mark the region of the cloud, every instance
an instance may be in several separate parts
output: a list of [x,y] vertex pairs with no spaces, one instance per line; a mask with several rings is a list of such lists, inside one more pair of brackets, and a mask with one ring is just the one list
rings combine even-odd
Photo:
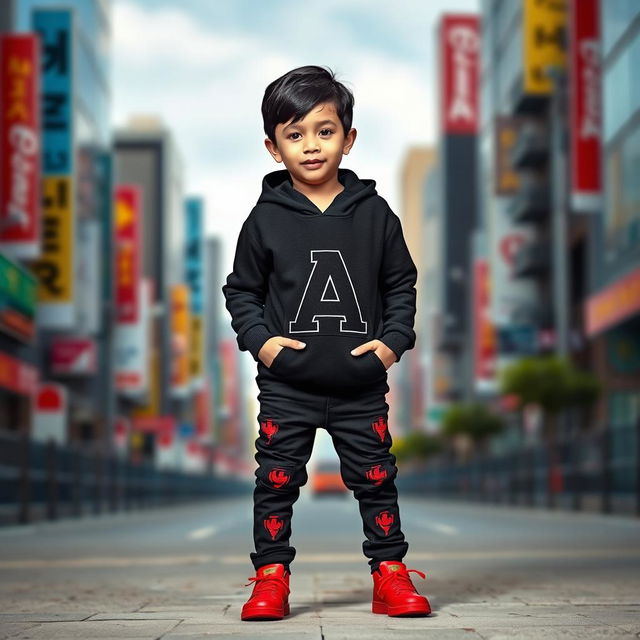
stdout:
[[264,147],[260,105],[266,84],[292,68],[306,64],[330,66],[355,94],[354,126],[359,130],[355,146],[341,164],[377,182],[378,190],[395,209],[399,209],[398,169],[409,146],[433,143],[435,130],[433,17],[439,3],[344,1],[330,0],[319,10],[302,10],[297,2],[172,3],[119,0],[113,6],[113,124],[123,126],[131,113],[157,113],[172,132],[184,161],[187,192],[205,196],[208,232],[221,235],[225,249],[223,272],[229,270],[240,225],[256,202],[264,173],[285,167],[274,162]]

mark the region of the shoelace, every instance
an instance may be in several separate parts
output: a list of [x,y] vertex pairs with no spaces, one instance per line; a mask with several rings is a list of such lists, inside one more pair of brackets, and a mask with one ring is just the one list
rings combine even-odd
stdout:
[[284,578],[280,576],[274,576],[271,575],[259,577],[255,576],[248,578],[250,582],[243,585],[246,587],[253,583],[257,586],[253,594],[259,593],[260,591],[268,589],[275,590],[276,584],[276,580],[281,582],[285,587],[287,591],[287,596],[290,592],[290,588]]
[[381,591],[388,581],[395,579],[391,584],[394,592],[398,593],[405,591],[416,592],[415,588],[408,574],[414,572],[420,575],[423,579],[427,579],[425,573],[415,569],[410,569],[406,570],[400,569],[399,570],[390,572],[385,576],[382,577],[378,583],[378,591]]

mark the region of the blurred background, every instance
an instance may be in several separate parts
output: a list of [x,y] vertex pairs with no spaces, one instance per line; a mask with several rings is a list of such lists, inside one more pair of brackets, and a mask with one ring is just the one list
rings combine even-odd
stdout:
[[[389,373],[390,429],[400,470],[397,485],[408,495],[639,515],[640,503],[640,3],[632,0],[459,0],[393,3],[327,0],[315,11],[288,1],[4,0],[0,7],[0,523],[12,524],[233,495],[250,496],[254,483],[254,441],[258,434],[255,361],[238,349],[220,288],[231,268],[239,228],[259,196],[263,174],[279,168],[264,147],[260,103],[267,83],[298,65],[329,66],[355,94],[356,145],[342,165],[375,182],[398,216],[418,271],[416,345]],[[308,490],[345,491],[327,435],[319,429]]]

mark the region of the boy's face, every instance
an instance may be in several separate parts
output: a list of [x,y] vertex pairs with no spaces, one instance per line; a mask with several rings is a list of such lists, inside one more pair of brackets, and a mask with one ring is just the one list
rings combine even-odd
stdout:
[[[290,173],[293,180],[310,184],[320,184],[335,177],[343,154],[348,154],[355,141],[357,131],[352,127],[346,137],[333,102],[317,104],[303,119],[294,124],[290,124],[292,119],[285,123],[279,123],[275,129],[276,145],[269,139],[265,139],[266,147],[277,162],[283,162]],[[312,160],[320,161],[314,164],[308,164]]]

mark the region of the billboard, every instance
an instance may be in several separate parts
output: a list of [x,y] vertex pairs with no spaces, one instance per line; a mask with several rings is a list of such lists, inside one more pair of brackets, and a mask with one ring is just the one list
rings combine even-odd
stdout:
[[565,35],[567,24],[567,9],[565,0],[523,0],[523,89],[526,94],[533,94],[546,95],[552,93],[553,83],[546,70],[547,66],[557,66],[564,67],[566,63]]
[[190,291],[190,320],[189,363],[191,383],[193,388],[201,388],[204,383],[205,372],[204,368],[205,340],[206,333],[205,326],[205,290],[203,211],[203,199],[198,197],[190,197],[185,200],[186,232],[185,265],[185,279]]
[[36,34],[0,34],[0,251],[13,259],[36,258],[40,249],[40,230],[41,133],[39,96],[40,92],[40,48]]
[[74,199],[75,171],[73,159],[74,139],[73,118],[74,102],[74,16],[71,9],[37,9],[32,12],[32,27],[38,32],[45,55],[41,61],[41,87],[42,157],[42,242],[40,255],[31,266],[39,281],[37,315],[40,326],[53,329],[66,329],[74,327],[76,319],[75,300],[75,204]]
[[477,133],[479,124],[479,90],[480,34],[480,17],[473,14],[443,14],[440,26],[439,40],[440,80],[441,110],[440,117],[442,130],[446,133]]
[[570,88],[568,95],[570,106],[569,130],[571,157],[571,198],[573,210],[579,212],[600,213],[602,206],[601,162],[602,126],[601,83],[601,51],[598,0],[571,0],[570,7],[569,49],[570,53]]

